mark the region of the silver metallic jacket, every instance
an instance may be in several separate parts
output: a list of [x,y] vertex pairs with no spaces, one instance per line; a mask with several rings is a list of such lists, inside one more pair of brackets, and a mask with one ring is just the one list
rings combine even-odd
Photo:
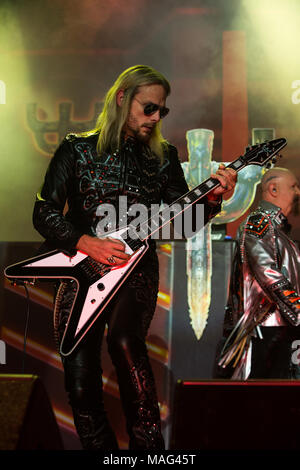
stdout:
[[251,337],[260,335],[259,326],[280,326],[290,324],[296,326],[300,324],[300,252],[297,246],[288,236],[289,226],[287,219],[282,213],[280,208],[266,201],[261,201],[256,211],[251,213],[246,222],[241,225],[238,234],[232,269],[230,286],[224,324],[224,335],[227,339],[221,355],[220,366],[225,367],[230,363],[235,366],[235,378],[245,378],[247,374],[246,370],[251,350]]

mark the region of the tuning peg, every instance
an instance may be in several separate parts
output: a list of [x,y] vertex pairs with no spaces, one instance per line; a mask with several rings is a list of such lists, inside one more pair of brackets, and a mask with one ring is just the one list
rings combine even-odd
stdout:
[[267,169],[269,169],[273,166],[272,165],[271,163],[267,163],[266,166]]

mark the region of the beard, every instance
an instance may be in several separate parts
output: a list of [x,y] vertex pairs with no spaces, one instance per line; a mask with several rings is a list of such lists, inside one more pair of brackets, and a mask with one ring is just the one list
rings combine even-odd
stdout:
[[[142,123],[144,124],[138,125],[138,124],[134,117],[133,118],[130,114],[129,117],[127,124],[127,131],[131,131],[129,132],[138,140],[143,143],[148,143],[152,136],[154,128],[154,126],[147,123]],[[149,131],[145,130],[148,129]],[[143,131],[144,128],[144,133]]]
[[138,140],[143,143],[148,143],[151,137],[152,133],[142,133],[140,129],[137,129],[133,131],[134,135],[134,137]]

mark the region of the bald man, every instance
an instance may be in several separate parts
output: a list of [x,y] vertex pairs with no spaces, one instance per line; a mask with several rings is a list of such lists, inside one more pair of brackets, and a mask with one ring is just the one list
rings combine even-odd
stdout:
[[299,346],[296,340],[300,340],[300,251],[289,235],[290,226],[287,218],[298,204],[300,192],[299,184],[294,174],[283,168],[273,168],[265,173],[262,180],[262,198],[258,207],[239,228],[232,269],[228,301],[226,309],[221,352],[218,357],[217,377],[237,379],[260,379],[275,378],[296,379],[300,378],[300,369],[294,348]]

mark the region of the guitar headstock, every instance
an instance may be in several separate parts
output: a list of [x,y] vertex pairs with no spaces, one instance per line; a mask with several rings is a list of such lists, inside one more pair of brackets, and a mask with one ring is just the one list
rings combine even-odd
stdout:
[[241,158],[246,165],[251,164],[259,165],[260,166],[264,166],[269,163],[275,163],[278,157],[279,157],[278,152],[288,144],[285,138],[279,138],[270,141],[266,141],[260,144],[253,145],[247,148],[245,154]]

